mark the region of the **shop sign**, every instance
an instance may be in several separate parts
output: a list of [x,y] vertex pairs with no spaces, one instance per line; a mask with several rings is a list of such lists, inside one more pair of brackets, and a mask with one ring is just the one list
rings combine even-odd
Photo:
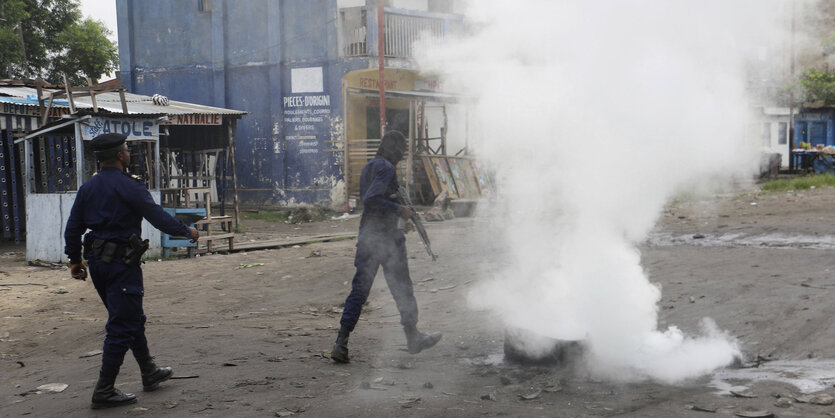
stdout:
[[169,120],[162,124],[171,125],[212,125],[210,126],[222,125],[222,116],[218,114],[195,114],[183,115],[180,114],[176,115],[168,115]]
[[127,119],[96,117],[92,117],[91,119],[80,124],[80,129],[83,140],[91,140],[99,135],[110,133],[119,133],[127,136],[129,140],[158,140],[159,134],[159,128],[156,119]]
[[441,81],[437,78],[420,78],[415,81],[415,91],[429,91],[436,92],[441,91]]
[[[36,105],[28,105],[12,103],[3,103],[1,108],[3,114],[8,114],[26,116],[41,116],[42,114],[40,107]],[[48,114],[49,117],[59,117],[63,115],[70,114],[69,108],[63,107],[50,107]]]

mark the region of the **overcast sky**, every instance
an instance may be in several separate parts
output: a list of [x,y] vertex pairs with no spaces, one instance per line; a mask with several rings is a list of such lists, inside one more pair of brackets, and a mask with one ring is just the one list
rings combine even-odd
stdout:
[[93,19],[102,21],[112,32],[110,39],[116,41],[117,37],[116,0],[80,0],[82,14],[86,17],[92,17]]

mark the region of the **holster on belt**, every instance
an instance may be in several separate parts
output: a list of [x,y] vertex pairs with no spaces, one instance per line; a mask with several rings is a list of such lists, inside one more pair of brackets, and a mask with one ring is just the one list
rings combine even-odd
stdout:
[[127,266],[140,265],[142,256],[149,249],[149,240],[141,240],[134,234],[131,235],[128,242],[128,246],[123,246],[116,242],[91,237],[87,234],[84,241],[85,252],[89,251],[97,259],[104,263],[112,263],[114,259],[121,258]]
[[97,238],[90,240],[91,244],[90,248],[92,253],[95,258],[105,263],[111,263],[116,256],[117,258],[120,247],[118,243]]
[[126,265],[131,266],[140,264],[142,256],[149,248],[149,242],[147,239],[141,240],[134,234],[132,234],[129,239],[129,246],[125,250],[123,259]]
[[92,235],[89,232],[83,236],[82,242],[83,254],[85,254],[89,253],[92,249],[92,245],[93,239]]

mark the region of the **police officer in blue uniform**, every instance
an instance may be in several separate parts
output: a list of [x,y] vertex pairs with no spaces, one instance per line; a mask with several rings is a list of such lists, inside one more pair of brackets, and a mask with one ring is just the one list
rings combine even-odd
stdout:
[[92,408],[97,409],[136,403],[135,394],[125,393],[113,387],[127,350],[131,350],[140,367],[144,392],[154,390],[173,375],[171,367],[157,367],[150,354],[145,334],[146,317],[143,312],[142,303],[144,291],[140,257],[147,247],[147,239],[144,243],[137,238],[141,235],[141,222],[144,217],[157,228],[171,235],[190,237],[193,243],[198,237],[197,230],[172,217],[154,202],[144,183],[124,171],[131,161],[124,134],[104,134],[92,139],[91,146],[100,165],[100,170],[79,188],[65,230],[65,252],[71,262],[71,274],[74,279],[85,280],[87,273],[82,262],[82,234],[89,229],[84,238],[83,250],[93,283],[108,312],[101,370],[92,397]]
[[402,158],[407,149],[406,137],[398,131],[390,131],[384,135],[375,157],[363,167],[360,182],[360,193],[364,206],[359,231],[355,260],[356,272],[353,278],[351,291],[346,300],[340,323],[341,327],[331,354],[333,360],[340,363],[350,362],[347,347],[349,335],[354,329],[360,317],[362,306],[367,300],[378,269],[382,265],[385,278],[401,316],[401,324],[405,331],[409,353],[415,354],[435,345],[442,337],[441,333],[423,334],[417,329],[418,309],[408,268],[404,233],[398,225],[400,218],[407,221],[413,214],[413,208],[398,203],[398,183],[395,166]]

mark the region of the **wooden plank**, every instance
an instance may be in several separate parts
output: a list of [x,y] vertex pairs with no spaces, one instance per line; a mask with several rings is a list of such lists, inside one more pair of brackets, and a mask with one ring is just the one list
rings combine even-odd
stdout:
[[224,233],[226,234],[211,235],[207,235],[201,236],[198,238],[198,242],[203,242],[213,240],[226,239],[234,237],[236,235],[233,233]]
[[66,75],[62,73],[66,94],[68,98],[69,105],[71,113],[76,113],[76,109],[75,107],[74,100],[72,92],[72,87],[70,87],[67,79]]
[[432,163],[430,159],[431,157],[426,156],[422,156],[421,158],[423,162],[426,173],[431,187],[435,196],[439,195],[442,191],[436,174]]
[[446,158],[452,180],[455,184],[460,198],[465,199],[471,199],[477,197],[476,192],[472,190],[464,172],[460,166],[460,158],[448,157]]
[[462,176],[467,183],[468,187],[471,191],[473,199],[480,197],[481,189],[478,183],[478,179],[476,178],[474,170],[472,166],[472,160],[468,158],[459,158],[459,166],[462,172]]
[[222,216],[214,216],[210,218],[212,219],[206,219],[200,220],[195,222],[194,225],[202,225],[229,222],[232,220],[232,216],[226,215]]
[[295,237],[288,239],[282,239],[258,241],[239,244],[235,247],[234,251],[243,251],[263,249],[287,247],[297,245],[304,245],[310,243],[326,242],[335,240],[348,239],[356,239],[357,233],[354,232],[350,233],[342,233]]
[[93,83],[90,77],[85,77],[88,85],[88,89],[86,90],[88,93],[90,95],[94,113],[98,113],[98,108],[96,99],[95,94],[93,88]]
[[450,198],[459,198],[458,192],[450,174],[446,159],[442,157],[431,157],[429,160],[437,178],[440,191],[445,191],[449,194]]
[[495,195],[495,187],[492,182],[488,174],[481,165],[478,160],[472,160],[471,162],[473,169],[473,171],[477,181],[477,184],[480,190],[480,195],[484,197],[491,197]]

